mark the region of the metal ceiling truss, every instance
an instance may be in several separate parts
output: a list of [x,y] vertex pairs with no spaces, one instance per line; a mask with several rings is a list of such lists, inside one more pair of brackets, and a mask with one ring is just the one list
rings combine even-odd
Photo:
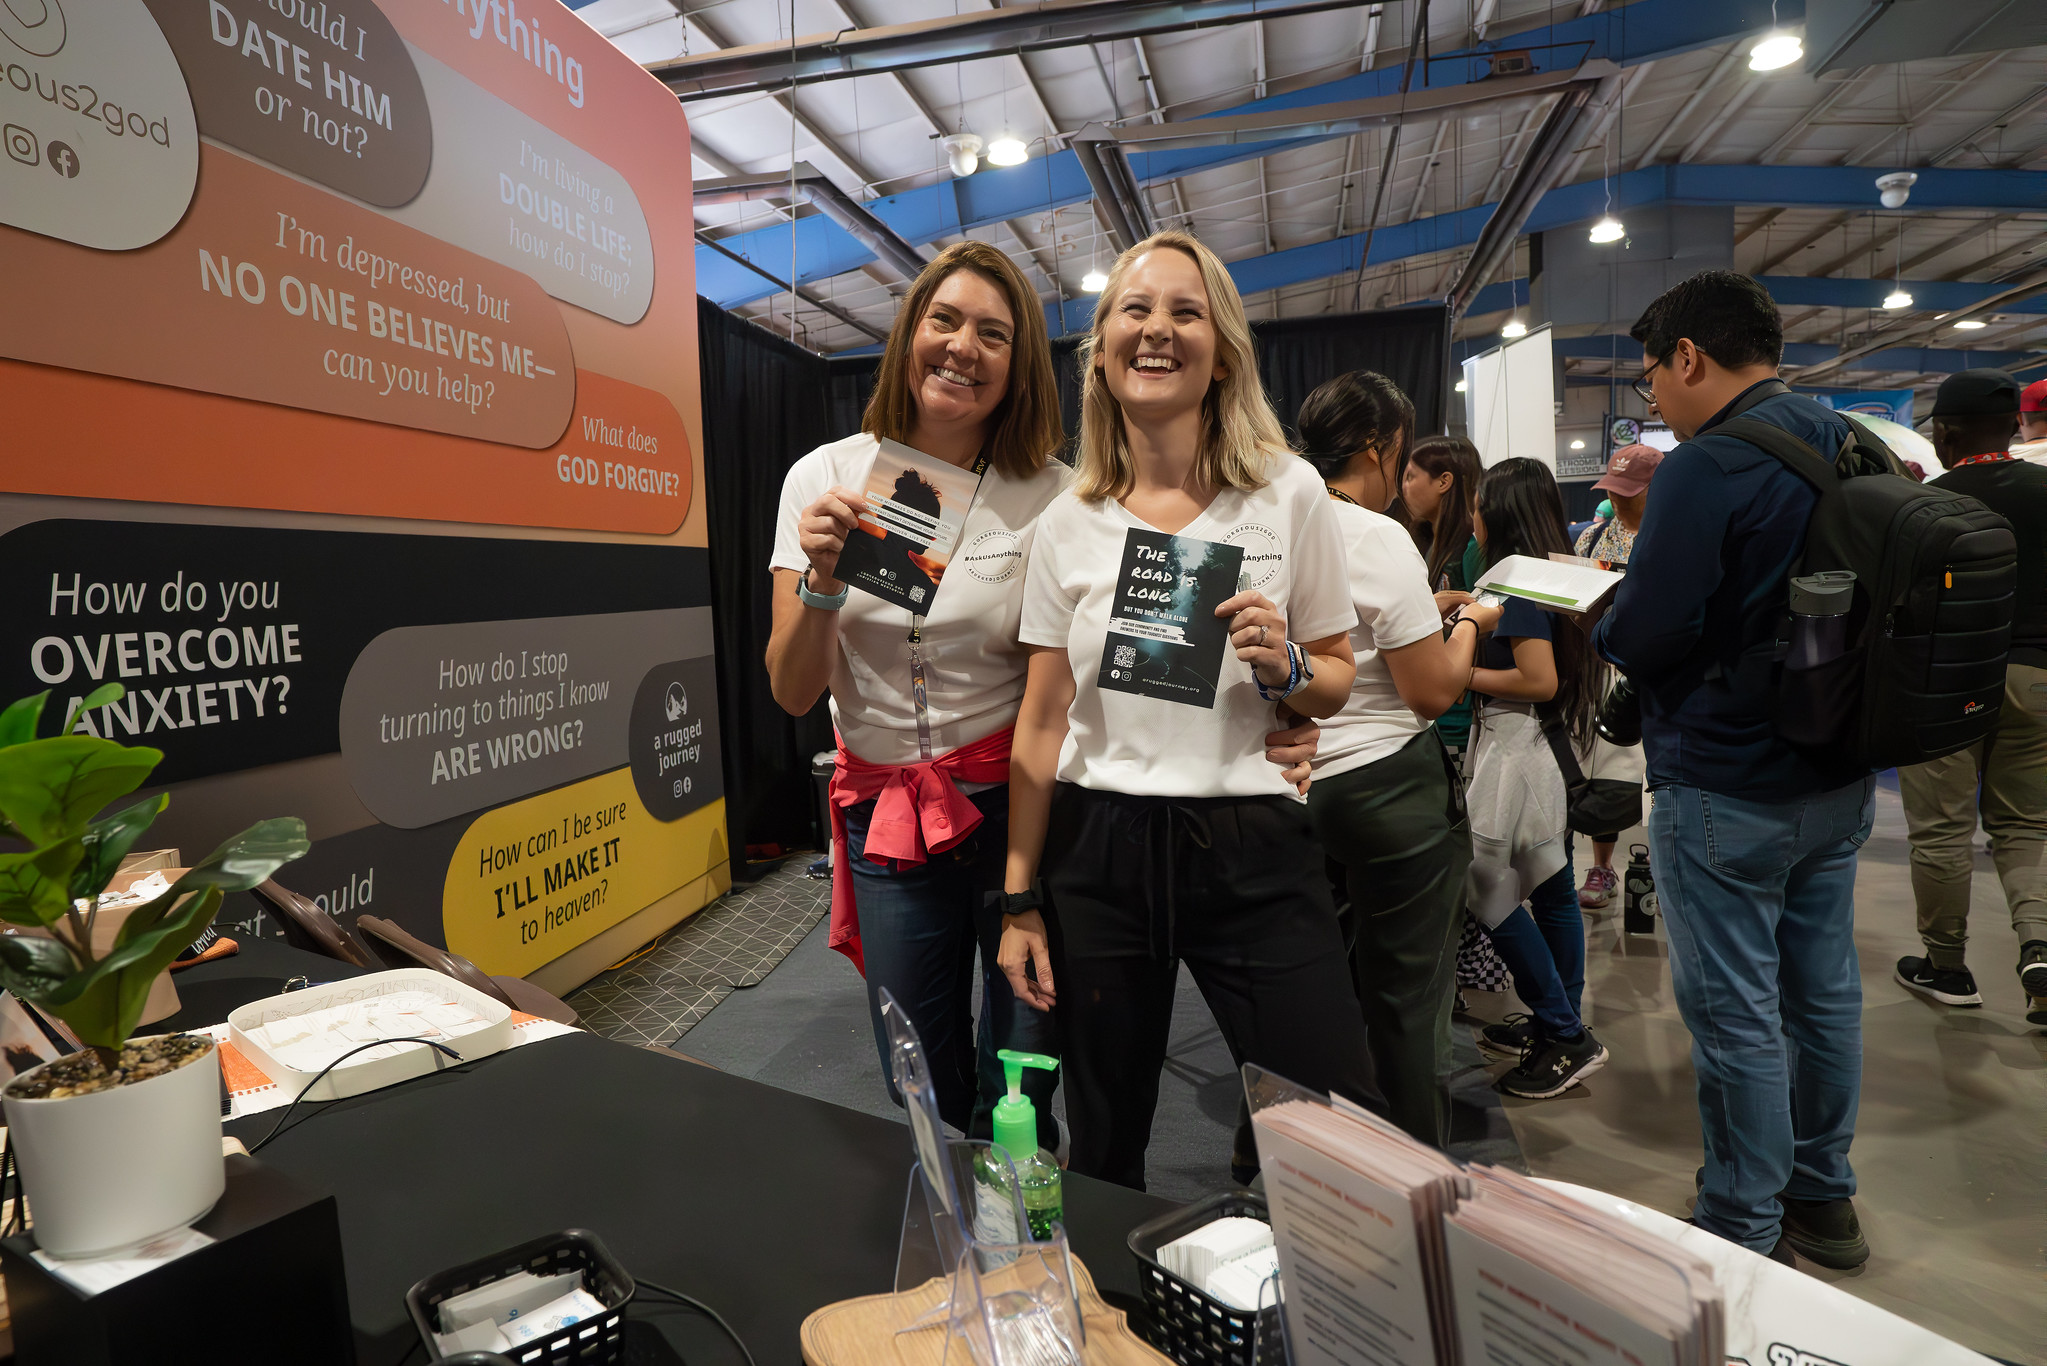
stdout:
[[[808,163],[798,162],[791,169],[754,175],[694,181],[692,188],[693,203],[722,203],[789,194],[792,187],[875,256],[908,279],[914,279],[927,262],[915,247]],[[723,255],[738,255],[720,248]]]
[[1043,0],[908,23],[809,35],[794,42],[763,42],[679,59],[647,68],[685,100],[782,89],[793,83],[809,83],[943,64],[1354,7],[1358,0]]

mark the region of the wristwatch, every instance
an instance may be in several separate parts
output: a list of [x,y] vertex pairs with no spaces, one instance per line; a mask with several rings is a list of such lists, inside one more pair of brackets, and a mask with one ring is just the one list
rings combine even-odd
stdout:
[[1042,879],[1034,879],[1030,887],[1022,892],[988,892],[986,897],[994,903],[1003,915],[1012,916],[1043,910],[1044,894]]
[[797,595],[804,605],[824,611],[838,611],[844,607],[850,592],[850,585],[843,586],[837,594],[831,595],[815,593],[808,587],[812,569],[806,568],[796,585]]

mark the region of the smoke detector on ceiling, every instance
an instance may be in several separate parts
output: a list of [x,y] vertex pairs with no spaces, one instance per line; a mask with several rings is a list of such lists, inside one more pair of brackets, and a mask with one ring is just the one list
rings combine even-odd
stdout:
[[1912,187],[1918,178],[1916,173],[1901,171],[1878,177],[1875,183],[1880,192],[1881,203],[1884,207],[1895,209],[1906,205]]
[[941,146],[948,158],[953,175],[961,177],[973,174],[978,167],[980,153],[984,144],[980,136],[970,133],[957,133],[941,139]]

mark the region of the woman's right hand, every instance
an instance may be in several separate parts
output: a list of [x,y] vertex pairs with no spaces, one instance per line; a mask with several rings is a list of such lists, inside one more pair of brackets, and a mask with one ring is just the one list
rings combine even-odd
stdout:
[[1474,622],[1481,636],[1496,630],[1503,611],[1503,604],[1495,603],[1483,603],[1475,600],[1466,604],[1457,612],[1457,616]]
[[1047,935],[1041,913],[1032,909],[1017,915],[1005,915],[997,960],[1017,999],[1041,1012],[1051,1011],[1056,1002]]
[[799,546],[812,565],[811,591],[827,595],[837,593],[841,586],[836,577],[835,570],[847,536],[857,530],[859,510],[866,500],[836,484],[799,514]]
[[1471,593],[1458,590],[1442,590],[1433,595],[1440,614],[1446,621],[1454,615],[1460,607],[1473,603],[1475,599]]

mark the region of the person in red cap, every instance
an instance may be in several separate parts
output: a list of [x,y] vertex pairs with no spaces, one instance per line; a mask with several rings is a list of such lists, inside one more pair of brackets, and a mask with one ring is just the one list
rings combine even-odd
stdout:
[[2040,464],[2047,464],[2047,378],[2027,384],[2022,391],[2018,432],[2010,449],[2013,455]]
[[[1649,486],[1664,453],[1646,444],[1634,443],[1613,452],[1606,473],[1593,487],[1608,494],[1614,516],[1594,522],[1578,534],[1574,548],[1577,555],[1597,561],[1605,567],[1624,570],[1633,553],[1634,541],[1647,503]],[[1592,836],[1593,860],[1577,893],[1581,908],[1596,910],[1610,907],[1619,893],[1619,877],[1611,864],[1619,833]],[[1596,740],[1593,753],[1580,758],[1588,778],[1596,766],[1599,778],[1640,784],[1644,776],[1643,757],[1639,745],[1623,751]]]

